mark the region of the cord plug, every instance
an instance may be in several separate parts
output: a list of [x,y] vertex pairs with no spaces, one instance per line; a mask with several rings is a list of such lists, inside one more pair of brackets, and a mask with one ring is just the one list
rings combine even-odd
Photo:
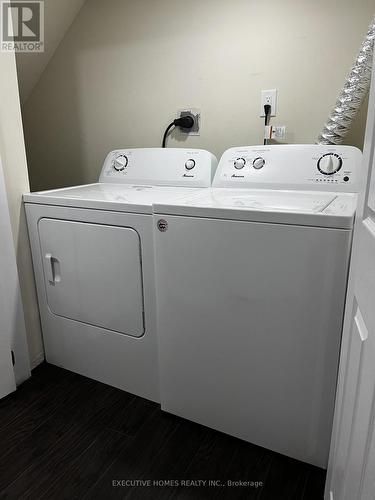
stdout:
[[172,128],[177,126],[181,128],[182,129],[191,129],[194,125],[194,119],[193,117],[189,115],[185,115],[178,118],[169,124],[164,133],[162,143],[162,148],[166,148],[166,140],[169,133]]
[[[271,114],[271,106],[270,104],[266,104],[264,105],[265,123],[265,136],[266,138],[266,133],[271,133],[269,129],[271,128],[269,126]],[[268,139],[264,138],[263,144],[266,145]]]
[[265,124],[266,126],[269,125],[270,118],[271,112],[271,105],[269,104],[265,104],[264,106],[265,120]]
[[194,125],[194,118],[191,116],[187,115],[178,118],[174,120],[173,125],[182,128],[187,129],[191,129]]

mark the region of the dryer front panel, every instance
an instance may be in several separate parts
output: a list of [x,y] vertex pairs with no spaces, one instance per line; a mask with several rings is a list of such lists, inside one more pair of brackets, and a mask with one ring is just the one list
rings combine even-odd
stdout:
[[140,237],[137,232],[131,228],[47,218],[41,218],[38,224],[38,230],[43,262],[44,280],[48,306],[53,314],[62,317],[139,338],[144,332],[143,293]]

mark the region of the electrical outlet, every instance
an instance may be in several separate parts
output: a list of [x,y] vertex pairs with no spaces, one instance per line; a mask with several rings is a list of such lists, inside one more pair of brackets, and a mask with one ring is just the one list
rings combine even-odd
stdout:
[[276,116],[277,93],[277,89],[273,89],[269,90],[262,90],[261,93],[261,108],[260,115],[261,117],[265,117],[264,109],[264,105],[268,105],[267,104],[271,105],[271,116]]
[[179,109],[177,116],[180,117],[187,116],[191,116],[194,120],[194,124],[192,128],[190,129],[184,129],[182,128],[180,129],[182,133],[186,133],[190,135],[200,136],[201,120],[201,113],[199,109],[195,108],[185,108],[180,110]]

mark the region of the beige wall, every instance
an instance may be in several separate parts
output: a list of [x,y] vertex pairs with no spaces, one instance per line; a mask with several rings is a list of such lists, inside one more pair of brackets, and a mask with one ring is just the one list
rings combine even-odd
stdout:
[[[287,142],[314,142],[334,102],[338,91],[354,59],[375,9],[375,0],[356,2],[352,0],[232,0],[136,0],[87,0],[23,108],[32,188],[37,189],[96,181],[105,155],[111,148],[159,146],[165,126],[173,119],[177,109],[187,106],[202,108],[202,131],[199,137],[182,138],[175,134],[169,142],[170,146],[205,147],[219,156],[229,146],[260,143],[262,134],[262,121],[259,117],[260,89],[278,88],[278,114],[273,123],[287,125]],[[363,112],[347,142],[362,146],[365,112]]]
[[17,256],[17,260],[24,310],[30,357],[32,367],[43,359],[43,351],[32,266],[24,214],[21,202],[23,193],[29,191],[29,186],[21,117],[16,70],[15,57],[13,53],[0,52],[0,94],[1,98],[0,113],[0,155],[2,160],[15,248]]
[[19,78],[19,89],[21,102],[25,102],[29,96],[44,70],[47,64],[82,6],[85,0],[44,0],[44,14],[46,19],[44,32],[45,44],[45,51],[37,53],[20,53],[16,54],[18,76]]

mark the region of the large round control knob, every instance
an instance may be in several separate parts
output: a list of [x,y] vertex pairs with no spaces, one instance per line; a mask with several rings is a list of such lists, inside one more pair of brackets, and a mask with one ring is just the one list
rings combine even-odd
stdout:
[[191,170],[195,167],[196,163],[194,159],[188,159],[185,164],[186,171],[187,170]]
[[264,167],[265,163],[265,162],[264,158],[260,157],[253,159],[253,167],[256,169],[260,169]]
[[243,158],[237,158],[234,162],[234,167],[237,169],[243,169],[246,164],[246,160]]
[[322,174],[327,175],[332,175],[340,170],[342,165],[342,161],[341,157],[334,153],[327,153],[320,158],[317,165],[318,169]]
[[117,157],[114,162],[114,168],[116,171],[120,171],[124,170],[128,163],[128,159],[126,156],[122,155],[122,156]]

